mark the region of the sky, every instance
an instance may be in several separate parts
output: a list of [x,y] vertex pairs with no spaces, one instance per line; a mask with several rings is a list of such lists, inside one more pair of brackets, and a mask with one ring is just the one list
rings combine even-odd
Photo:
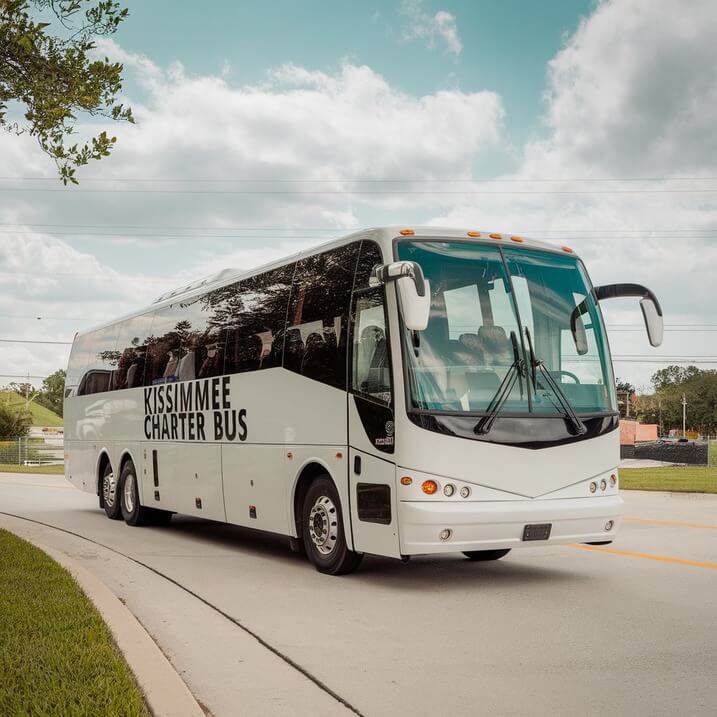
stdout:
[[[665,364],[692,359],[704,368],[717,368],[717,313],[714,296],[717,226],[717,6],[712,0],[558,0],[548,3],[501,0],[401,0],[183,3],[130,1],[130,15],[113,37],[98,42],[98,53],[124,63],[123,99],[132,106],[138,123],[106,126],[119,139],[111,157],[79,170],[80,187],[66,189],[57,181],[53,166],[29,136],[0,135],[0,386],[16,375],[44,376],[67,363],[67,345],[18,343],[22,341],[71,341],[75,332],[147,304],[164,291],[226,267],[249,268],[365,226],[434,224],[523,234],[572,246],[583,258],[595,284],[629,281],[649,285],[662,301],[667,329],[662,348],[649,347],[636,300],[620,300],[603,304],[617,375],[647,391],[652,373]],[[81,117],[80,137],[106,127]]]

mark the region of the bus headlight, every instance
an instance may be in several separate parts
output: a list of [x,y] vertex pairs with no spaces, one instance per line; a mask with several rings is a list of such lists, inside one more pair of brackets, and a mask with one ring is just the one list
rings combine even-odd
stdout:
[[615,474],[611,474],[610,479],[610,485],[611,487],[615,487],[617,483],[617,477]]
[[594,481],[592,481],[589,486],[590,493],[593,494],[597,491],[597,483]]
[[454,485],[449,483],[450,484],[446,484],[443,490],[444,494],[446,497],[450,497],[454,495],[455,491],[455,487]]
[[467,498],[471,495],[471,491],[470,487],[466,486],[463,486],[460,490],[460,495],[463,499]]
[[607,487],[607,482],[603,477],[600,482],[600,487],[601,491],[605,491]]

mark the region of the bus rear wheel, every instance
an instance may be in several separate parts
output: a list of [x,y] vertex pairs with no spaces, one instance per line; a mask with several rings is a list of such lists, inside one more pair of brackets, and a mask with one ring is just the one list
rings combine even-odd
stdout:
[[473,551],[463,551],[463,553],[470,561],[491,561],[500,559],[509,553],[511,549],[497,549],[495,550]]
[[139,499],[139,493],[137,477],[135,467],[131,461],[127,461],[123,467],[120,477],[119,484],[119,502],[121,506],[122,516],[127,524],[133,526],[140,526],[148,523],[151,516],[151,509],[146,508],[141,505]]
[[319,572],[332,575],[348,574],[357,569],[364,556],[348,549],[344,531],[340,499],[334,483],[327,477],[320,477],[311,484],[306,494],[302,508],[302,536],[307,556]]
[[116,477],[109,461],[105,466],[101,480],[100,489],[100,504],[103,507],[108,518],[116,520],[122,517]]

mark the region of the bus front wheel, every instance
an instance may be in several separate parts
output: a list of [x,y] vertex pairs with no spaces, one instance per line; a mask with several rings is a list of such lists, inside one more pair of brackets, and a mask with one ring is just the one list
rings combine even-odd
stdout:
[[354,572],[361,562],[363,555],[348,549],[344,531],[340,499],[334,483],[327,477],[320,477],[311,484],[306,494],[302,509],[302,536],[307,556],[319,572],[332,575],[340,575]]
[[500,559],[509,553],[511,549],[497,549],[495,550],[473,551],[464,551],[463,553],[470,561],[491,561]]

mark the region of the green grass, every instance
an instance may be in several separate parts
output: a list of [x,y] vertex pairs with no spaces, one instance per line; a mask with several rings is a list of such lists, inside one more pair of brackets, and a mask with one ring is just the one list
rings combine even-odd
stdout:
[[695,467],[663,467],[661,468],[625,468],[619,470],[620,486],[623,489],[662,491],[717,493],[717,468]]
[[76,717],[101,715],[129,717],[149,714],[142,695],[100,615],[69,573],[40,550],[8,532],[0,529],[0,715],[59,715]]
[[[32,416],[33,426],[48,427],[61,427],[63,424],[63,419],[52,411],[31,401],[29,409]],[[9,402],[14,405],[20,405],[24,407],[25,403],[25,399],[18,394],[11,391],[0,391],[0,400]]]
[[0,463],[0,473],[28,473],[41,474],[64,475],[64,465],[30,465],[4,464]]

